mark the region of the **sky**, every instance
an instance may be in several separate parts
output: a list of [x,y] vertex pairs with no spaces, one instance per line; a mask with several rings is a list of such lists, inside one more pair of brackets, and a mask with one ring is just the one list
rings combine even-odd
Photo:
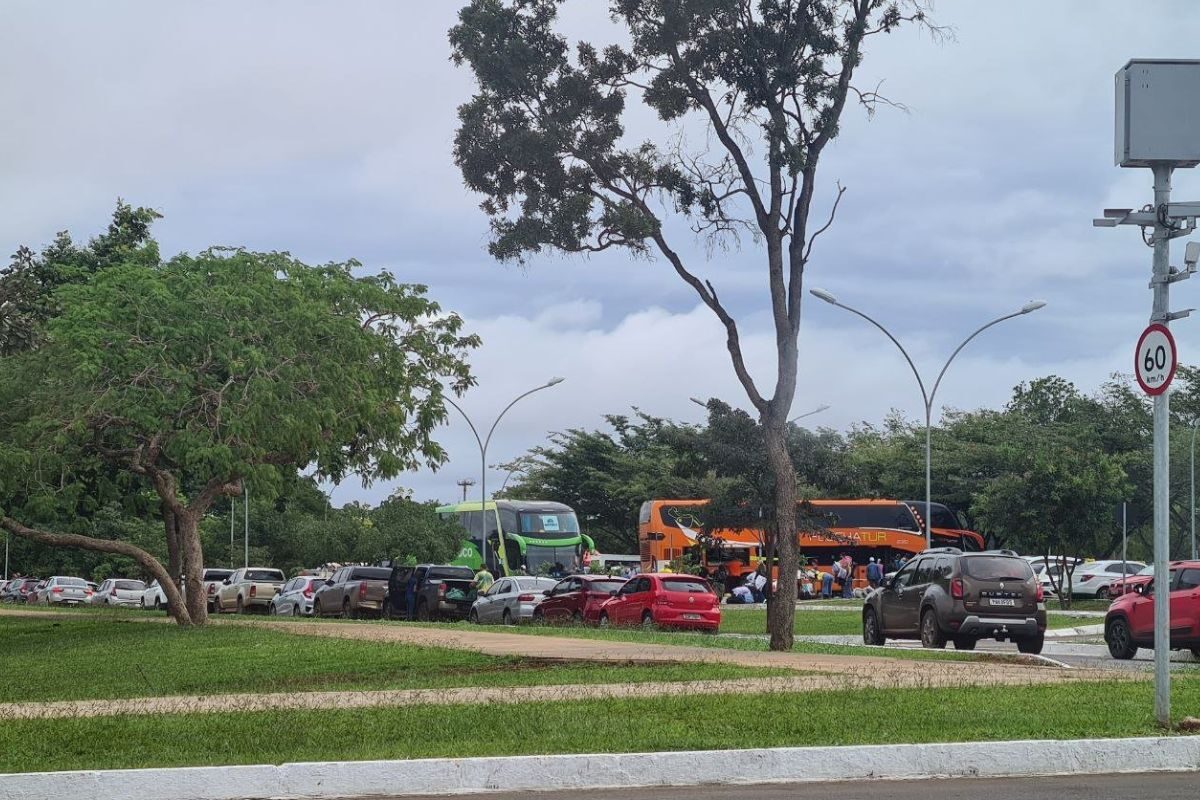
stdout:
[[[403,282],[424,283],[442,307],[458,312],[484,343],[470,358],[479,384],[459,401],[483,433],[512,398],[557,376],[565,381],[520,401],[500,422],[488,448],[487,464],[505,463],[564,429],[604,427],[603,415],[632,410],[699,423],[705,414],[688,397],[717,397],[749,407],[730,365],[720,324],[664,261],[609,252],[592,258],[545,256],[522,267],[497,263],[486,252],[489,225],[450,157],[458,107],[473,93],[472,75],[450,63],[446,32],[454,24],[459,2],[216,2],[185,4],[113,0],[103,3],[5,0],[0,18],[0,247],[41,246],[61,229],[83,239],[103,229],[118,198],[162,212],[154,232],[166,254],[223,244],[289,252],[310,263],[357,258],[370,272],[388,270]],[[953,34],[938,41],[912,28],[871,40],[860,77],[906,109],[882,107],[872,117],[852,107],[820,167],[819,216],[840,184],[847,188],[834,225],[816,246],[805,280],[881,321],[906,347],[929,384],[959,342],[981,324],[1039,298],[1047,306],[984,332],[957,357],[935,397],[935,410],[1002,406],[1018,382],[1057,373],[1090,392],[1115,372],[1131,372],[1134,344],[1150,313],[1150,253],[1133,228],[1095,229],[1090,222],[1104,207],[1137,207],[1151,200],[1149,171],[1113,165],[1113,74],[1129,59],[1194,57],[1200,3],[1111,1],[939,0],[933,17]],[[842,431],[898,411],[913,419],[923,415],[923,402],[911,372],[894,346],[863,320],[808,297],[801,332],[800,383],[792,413],[830,406],[805,422]],[[674,230],[687,262],[712,282],[739,320],[750,370],[769,388],[774,359],[763,252],[751,242],[716,250]],[[453,412],[437,435],[451,462],[366,487],[353,478],[332,490],[335,503],[380,500],[403,488],[419,499],[454,500],[460,478],[480,479],[480,453],[468,426]],[[600,0],[570,0],[562,13],[568,37],[616,38]],[[1200,342],[1194,322],[1184,319],[1173,327],[1183,362]],[[1177,200],[1200,199],[1197,170],[1179,170],[1174,183]],[[1176,283],[1174,309],[1197,305],[1200,284]],[[631,132],[665,136],[639,111]],[[489,468],[488,486],[498,487],[507,473]]]

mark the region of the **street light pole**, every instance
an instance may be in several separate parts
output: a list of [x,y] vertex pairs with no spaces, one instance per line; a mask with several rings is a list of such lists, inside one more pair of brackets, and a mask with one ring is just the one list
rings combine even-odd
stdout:
[[1196,520],[1195,483],[1195,450],[1197,425],[1200,425],[1200,417],[1196,417],[1191,424],[1192,433],[1191,438],[1190,500],[1190,527],[1191,549],[1191,560],[1197,560]]
[[[806,417],[828,410],[831,406],[827,404],[822,404],[814,409],[791,418],[787,420],[787,423],[793,423],[797,420]],[[694,397],[689,397],[690,401],[702,407],[707,408],[707,404],[698,398]]]
[[931,547],[931,421],[933,404],[940,384],[951,363],[965,346],[985,330],[1004,321],[1033,312],[1045,306],[1044,301],[1030,301],[1016,311],[999,317],[979,327],[958,345],[947,360],[939,373],[931,390],[927,392],[922,377],[908,353],[895,336],[880,323],[863,312],[839,302],[834,295],[821,289],[814,288],[809,291],[815,297],[856,315],[867,321],[883,333],[899,349],[916,378],[924,402],[925,418],[925,507],[924,522],[926,543],[927,547]]
[[447,402],[457,410],[467,423],[475,437],[480,450],[481,460],[481,506],[480,510],[481,544],[481,554],[484,567],[487,568],[486,481],[486,474],[487,470],[486,459],[487,448],[499,422],[512,407],[522,399],[536,392],[557,385],[565,379],[556,376],[546,383],[520,394],[507,405],[496,418],[488,432],[486,438],[481,438],[478,431],[469,417],[462,408],[449,397],[443,397]]

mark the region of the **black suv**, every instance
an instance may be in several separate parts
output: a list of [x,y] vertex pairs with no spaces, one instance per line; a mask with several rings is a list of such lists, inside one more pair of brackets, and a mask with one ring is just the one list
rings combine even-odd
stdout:
[[959,650],[972,650],[980,637],[1014,641],[1021,653],[1038,654],[1043,649],[1046,617],[1042,588],[1029,563],[1010,551],[989,551],[965,554],[957,548],[936,548],[924,551],[867,596],[863,610],[863,638],[867,645],[883,645],[887,638],[920,639],[924,647],[942,648],[949,639]]

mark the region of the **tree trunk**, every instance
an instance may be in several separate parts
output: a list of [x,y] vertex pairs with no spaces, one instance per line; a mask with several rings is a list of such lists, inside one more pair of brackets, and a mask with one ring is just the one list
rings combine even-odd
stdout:
[[789,650],[793,647],[796,592],[796,578],[798,569],[797,498],[795,470],[786,447],[786,420],[780,424],[770,420],[764,420],[764,430],[769,462],[775,481],[775,509],[774,514],[776,551],[778,555],[778,572],[777,589],[769,599],[767,611],[771,650]]
[[180,579],[183,571],[177,520],[173,510],[165,501],[160,504],[161,514],[165,527],[168,558],[168,570],[173,580],[182,590],[182,583]]
[[202,548],[199,535],[198,524],[202,511],[190,512],[177,515],[176,520],[183,567],[187,613],[196,625],[204,625],[207,621],[207,600],[202,579],[204,566]]
[[75,534],[52,533],[28,527],[9,517],[0,517],[0,527],[17,536],[54,547],[67,547],[123,555],[134,559],[158,581],[167,598],[170,614],[180,626],[190,626],[194,622],[184,607],[180,593],[172,577],[158,560],[147,552],[127,542],[94,538]]

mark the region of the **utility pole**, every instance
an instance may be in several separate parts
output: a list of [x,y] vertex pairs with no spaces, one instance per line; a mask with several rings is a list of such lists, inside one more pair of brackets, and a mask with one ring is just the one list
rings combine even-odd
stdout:
[[244,567],[248,569],[249,559],[249,509],[248,486],[243,479],[244,517],[244,546],[245,550],[244,561]]
[[457,484],[462,490],[462,501],[466,503],[468,489],[476,483],[474,480],[465,478],[457,482]]

